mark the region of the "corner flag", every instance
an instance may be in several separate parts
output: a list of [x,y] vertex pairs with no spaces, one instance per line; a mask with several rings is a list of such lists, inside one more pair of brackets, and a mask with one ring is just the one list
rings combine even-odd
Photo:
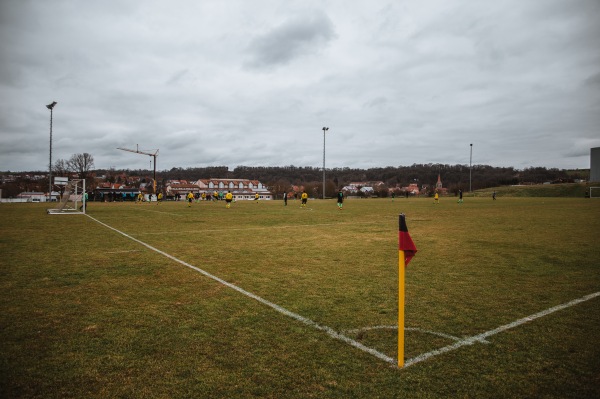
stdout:
[[407,266],[412,258],[417,253],[417,249],[410,236],[408,230],[404,214],[400,214],[399,219],[399,250],[404,251],[405,261],[405,265]]
[[404,314],[405,306],[405,269],[408,264],[417,251],[416,247],[411,238],[408,232],[404,214],[400,214],[399,219],[399,270],[398,299],[398,367],[400,368],[404,366],[404,342],[405,318]]

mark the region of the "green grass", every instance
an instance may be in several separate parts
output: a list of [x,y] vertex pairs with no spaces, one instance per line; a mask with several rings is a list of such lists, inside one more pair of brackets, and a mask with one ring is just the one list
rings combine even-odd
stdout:
[[493,192],[496,191],[498,197],[504,196],[515,197],[561,197],[584,198],[589,194],[589,187],[598,187],[600,183],[574,183],[552,184],[543,184],[520,186],[509,186],[493,187],[474,191],[473,195],[477,197],[491,197]]
[[[487,338],[488,342],[465,346],[400,370],[373,356],[280,313],[81,215],[46,215],[44,204],[1,204],[0,209],[0,321],[0,391],[5,398],[198,398],[202,397],[255,398],[526,397],[600,397],[600,298],[595,298]],[[600,290],[600,201],[581,198],[467,198],[460,206],[452,197],[442,197],[438,206],[430,199],[347,200],[341,213],[333,200],[309,201],[308,209],[301,209],[298,202],[239,202],[226,210],[224,204],[200,203],[188,208],[184,202],[156,204],[90,203],[88,215],[145,243],[295,313],[342,333],[388,356],[396,357],[396,329],[371,327],[397,324],[397,224],[399,212],[405,212],[410,232],[419,250],[406,272],[406,360],[454,343],[427,330],[462,338],[476,335]]]

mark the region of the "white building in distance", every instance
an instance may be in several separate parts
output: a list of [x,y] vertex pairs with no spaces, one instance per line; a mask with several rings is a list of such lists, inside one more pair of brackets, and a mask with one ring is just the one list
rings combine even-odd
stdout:
[[260,200],[273,200],[273,195],[259,180],[239,179],[227,179],[211,178],[209,179],[200,179],[194,182],[183,184],[179,182],[167,184],[166,189],[167,196],[174,196],[178,194],[184,197],[190,192],[201,195],[205,193],[207,197],[212,197],[215,191],[223,195],[229,191],[233,194],[235,200],[254,200],[258,194]]

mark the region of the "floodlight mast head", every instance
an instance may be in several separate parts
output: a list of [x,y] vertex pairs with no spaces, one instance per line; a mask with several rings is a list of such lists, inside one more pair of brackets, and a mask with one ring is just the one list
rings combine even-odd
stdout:
[[47,108],[51,110],[52,110],[57,103],[55,100],[54,102],[53,102],[50,104],[46,105]]

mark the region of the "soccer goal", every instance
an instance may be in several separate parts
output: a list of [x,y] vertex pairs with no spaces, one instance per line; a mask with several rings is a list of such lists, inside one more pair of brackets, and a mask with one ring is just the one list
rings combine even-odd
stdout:
[[600,187],[589,187],[589,198],[600,198]]
[[85,194],[85,180],[81,179],[82,180],[72,180],[67,183],[63,194],[56,207],[52,209],[47,209],[47,214],[85,214],[85,210],[86,206],[84,192]]

